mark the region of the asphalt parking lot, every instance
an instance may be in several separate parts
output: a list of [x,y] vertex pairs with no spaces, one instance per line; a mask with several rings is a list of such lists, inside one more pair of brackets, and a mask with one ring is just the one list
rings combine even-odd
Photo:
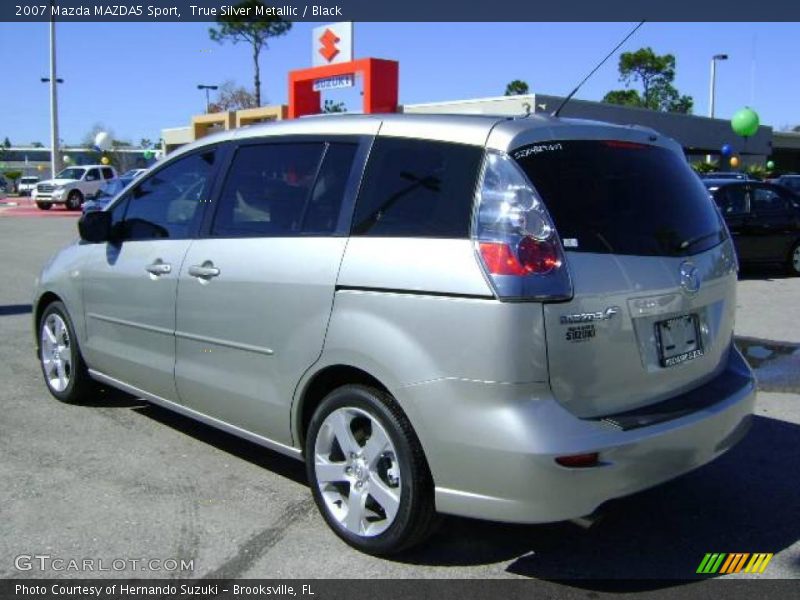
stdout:
[[[75,220],[63,218],[4,217],[0,208],[0,256],[4,257],[0,290],[0,453],[0,578],[100,576],[173,577],[540,578],[576,588],[596,589],[592,579],[640,579],[641,589],[669,588],[692,576],[705,552],[772,552],[776,555],[761,578],[797,578],[800,574],[800,483],[797,478],[800,450],[800,283],[776,273],[746,273],[739,285],[737,334],[760,379],[757,419],[748,437],[723,458],[678,480],[613,504],[604,520],[588,531],[571,524],[511,526],[448,517],[426,547],[388,561],[361,555],[340,542],[317,515],[301,464],[123,394],[107,393],[91,405],[69,406],[58,403],[46,391],[33,351],[30,299],[33,279],[49,255],[76,236]],[[69,559],[192,559],[194,571],[79,573],[15,569],[15,556],[36,554]]]

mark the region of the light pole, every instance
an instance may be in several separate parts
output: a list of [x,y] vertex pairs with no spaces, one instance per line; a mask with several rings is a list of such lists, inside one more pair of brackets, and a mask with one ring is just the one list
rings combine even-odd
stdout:
[[728,54],[717,54],[712,57],[711,62],[710,90],[709,95],[710,98],[709,103],[709,117],[714,119],[715,109],[715,90],[716,68],[716,61],[723,61],[728,59]]
[[[714,118],[715,110],[715,92],[716,70],[716,62],[729,59],[727,54],[717,54],[712,56],[711,63],[710,88],[709,89],[709,118]],[[706,162],[710,164],[712,161],[712,157],[710,154],[706,156]]]
[[206,113],[208,113],[210,105],[209,100],[209,91],[218,89],[218,85],[208,85],[198,84],[197,87],[198,90],[205,90],[206,100]]
[[50,85],[51,127],[51,177],[54,177],[60,170],[60,158],[58,124],[57,85],[64,82],[56,76],[56,48],[55,19],[51,17],[50,26],[50,78],[42,78],[42,81],[49,81]]

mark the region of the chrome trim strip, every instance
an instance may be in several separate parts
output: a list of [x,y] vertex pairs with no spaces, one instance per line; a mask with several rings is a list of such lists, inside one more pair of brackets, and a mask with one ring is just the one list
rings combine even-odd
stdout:
[[247,431],[241,428],[199,412],[190,408],[149,393],[92,369],[88,369],[90,376],[99,381],[147,400],[166,409],[170,410],[226,432],[298,460],[304,460],[300,449],[280,443],[265,437]]
[[241,343],[205,336],[178,331],[174,333],[176,337],[201,342],[205,342],[213,344],[232,348],[272,356],[275,352],[270,348]]
[[150,325],[147,325],[130,321],[113,317],[102,315],[95,313],[87,313],[88,317],[102,321],[108,322],[121,325],[168,335],[173,335],[173,331],[169,329]]

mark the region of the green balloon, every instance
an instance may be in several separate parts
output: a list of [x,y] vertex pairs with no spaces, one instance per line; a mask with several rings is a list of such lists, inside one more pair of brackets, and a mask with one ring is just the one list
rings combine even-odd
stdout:
[[775,164],[774,161],[770,160],[768,162],[767,160],[766,166],[768,170],[772,170],[775,168]]
[[760,123],[758,114],[753,109],[746,107],[736,112],[731,120],[731,127],[736,134],[745,137],[749,137],[755,134],[759,127]]
[[149,149],[145,149],[143,153],[144,158],[149,160],[149,159],[153,157],[153,151]]

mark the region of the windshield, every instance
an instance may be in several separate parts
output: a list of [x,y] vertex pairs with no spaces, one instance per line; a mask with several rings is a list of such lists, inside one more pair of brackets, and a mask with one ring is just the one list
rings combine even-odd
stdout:
[[25,184],[30,183],[36,183],[39,179],[35,177],[22,177],[20,181]]
[[619,141],[564,140],[527,146],[512,152],[547,205],[566,250],[597,253],[652,256],[681,256],[699,253],[716,245],[726,238],[726,229],[706,189],[681,156],[663,147]]
[[85,169],[72,167],[73,168],[67,168],[61,171],[56,177],[56,179],[65,179],[80,180],[85,172]]

